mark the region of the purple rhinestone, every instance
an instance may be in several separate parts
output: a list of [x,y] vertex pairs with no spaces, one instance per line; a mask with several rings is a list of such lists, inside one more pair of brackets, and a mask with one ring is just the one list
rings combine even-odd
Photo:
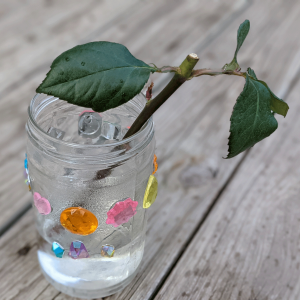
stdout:
[[75,241],[71,243],[70,248],[70,252],[67,254],[74,259],[84,258],[88,258],[89,256],[88,252],[87,252],[86,248],[82,242],[78,241]]

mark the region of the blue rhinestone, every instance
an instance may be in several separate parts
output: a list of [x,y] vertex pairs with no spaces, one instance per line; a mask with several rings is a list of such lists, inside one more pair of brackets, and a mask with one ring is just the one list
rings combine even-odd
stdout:
[[58,243],[57,242],[53,242],[52,246],[52,250],[56,256],[56,257],[61,258],[62,258],[65,251],[63,247]]
[[24,161],[24,165],[25,169],[28,169],[28,165],[27,154],[25,154],[26,157]]

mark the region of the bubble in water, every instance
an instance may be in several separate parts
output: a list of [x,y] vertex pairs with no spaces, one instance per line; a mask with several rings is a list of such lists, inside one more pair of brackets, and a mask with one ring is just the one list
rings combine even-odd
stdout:
[[99,136],[100,136],[101,132],[102,122],[102,118],[98,113],[94,112],[85,112],[79,116],[78,125],[78,131],[79,135],[80,135],[87,138],[95,138]]
[[104,137],[109,140],[114,140],[118,138],[120,131],[120,125],[111,123],[105,121],[104,123],[103,121],[103,126],[101,135]]
[[65,132],[53,127],[50,127],[47,132],[47,134],[51,136],[52,137],[62,140],[65,134]]

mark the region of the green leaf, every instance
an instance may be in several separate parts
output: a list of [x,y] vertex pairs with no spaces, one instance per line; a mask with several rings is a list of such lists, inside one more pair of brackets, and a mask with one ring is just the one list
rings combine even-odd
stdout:
[[151,72],[155,72],[156,68],[152,67],[137,59],[130,53],[126,47],[120,44],[108,42],[93,42],[77,46],[59,55],[53,62],[50,70],[41,85],[37,88],[36,92],[56,96],[73,104],[85,107],[89,107],[98,112],[104,111],[118,106],[130,100],[141,91],[148,79]]
[[256,80],[257,80],[257,77],[254,71],[255,70],[253,70],[250,68],[247,69],[248,74]]
[[281,99],[279,98],[275,95],[273,93],[269,88],[265,82],[263,81],[259,81],[262,83],[268,88],[272,96],[271,101],[271,107],[272,111],[285,117],[286,116],[289,109],[289,108],[288,104]]
[[247,69],[249,75],[260,82],[261,83],[268,89],[271,95],[271,100],[270,107],[272,111],[285,117],[286,116],[289,109],[289,108],[288,104],[281,99],[276,96],[270,89],[267,84],[263,81],[258,80],[254,71],[250,68]]
[[277,121],[271,111],[270,107],[272,95],[269,89],[261,82],[253,79],[246,73],[246,82],[243,91],[237,99],[231,118],[230,134],[229,139],[229,152],[227,158],[231,158],[253,146],[258,142],[267,137],[277,129],[278,125]]
[[250,28],[250,22],[249,20],[245,20],[239,27],[237,34],[237,45],[236,50],[234,56],[236,59],[237,57],[237,55],[241,47],[249,32]]
[[233,61],[232,59],[231,63],[227,64],[224,65],[223,69],[227,71],[233,71],[237,69],[239,69],[239,65],[237,61],[237,55],[243,43],[249,32],[250,28],[250,22],[249,20],[245,20],[239,27],[237,34],[237,45],[234,56]]

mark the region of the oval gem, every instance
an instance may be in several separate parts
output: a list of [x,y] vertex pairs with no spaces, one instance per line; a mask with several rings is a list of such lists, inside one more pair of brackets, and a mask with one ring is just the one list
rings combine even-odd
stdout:
[[157,196],[158,183],[156,178],[152,175],[150,175],[145,192],[143,202],[143,208],[148,208],[154,203]]
[[69,207],[62,212],[60,218],[61,225],[66,229],[72,233],[80,235],[88,235],[92,233],[97,229],[98,225],[98,221],[96,217],[93,213],[86,209],[79,207]]

